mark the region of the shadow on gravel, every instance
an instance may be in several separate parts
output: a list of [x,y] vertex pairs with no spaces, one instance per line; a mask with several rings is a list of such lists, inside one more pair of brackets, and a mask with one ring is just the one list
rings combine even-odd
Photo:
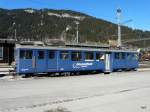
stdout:
[[72,112],[70,111],[69,111],[65,108],[59,107],[57,108],[44,111],[45,112]]

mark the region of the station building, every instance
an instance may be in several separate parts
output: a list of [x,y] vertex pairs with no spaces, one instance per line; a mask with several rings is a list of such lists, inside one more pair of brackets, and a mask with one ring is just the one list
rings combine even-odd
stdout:
[[16,42],[14,39],[0,39],[0,65],[11,65],[14,60],[14,49]]

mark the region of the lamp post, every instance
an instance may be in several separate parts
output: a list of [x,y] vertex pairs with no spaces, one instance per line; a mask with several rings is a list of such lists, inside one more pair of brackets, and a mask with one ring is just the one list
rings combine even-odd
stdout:
[[117,15],[118,29],[118,40],[117,47],[122,47],[122,40],[121,29],[121,25],[134,21],[132,19],[125,21],[122,23],[121,22],[121,12],[122,12],[120,8],[118,8],[117,11]]
[[117,10],[117,15],[118,27],[118,42],[117,47],[121,47],[122,46],[121,37],[121,22],[120,24],[121,18],[121,9],[119,7]]

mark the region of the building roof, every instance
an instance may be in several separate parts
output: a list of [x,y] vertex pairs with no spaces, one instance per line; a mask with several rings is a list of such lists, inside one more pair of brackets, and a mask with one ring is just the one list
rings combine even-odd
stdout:
[[0,38],[0,43],[8,43],[15,44],[17,41],[14,39],[8,39]]

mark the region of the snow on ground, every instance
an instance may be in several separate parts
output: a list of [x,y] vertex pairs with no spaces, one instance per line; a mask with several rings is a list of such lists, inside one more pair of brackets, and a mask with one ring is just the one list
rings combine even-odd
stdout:
[[[34,78],[23,80],[0,80],[0,112],[48,112],[48,110],[54,110],[60,108],[64,109],[64,112],[149,112],[150,110],[150,71],[146,70],[147,71],[124,72],[113,73],[109,75],[100,74],[94,75],[71,76],[69,77],[60,77],[38,78],[34,79]],[[49,111],[52,112],[54,111]]]
[[62,18],[71,18],[79,20],[84,20],[85,18],[85,16],[74,16],[67,13],[61,14],[54,13],[50,12],[48,12],[48,15],[51,16],[56,16]]

